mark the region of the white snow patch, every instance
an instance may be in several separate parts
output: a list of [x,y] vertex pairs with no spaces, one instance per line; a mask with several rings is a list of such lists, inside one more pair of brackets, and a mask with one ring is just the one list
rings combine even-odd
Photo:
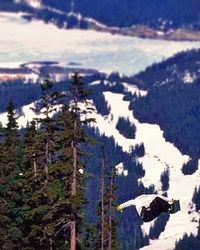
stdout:
[[34,8],[41,8],[42,5],[41,0],[14,0],[14,2],[18,4],[18,3],[22,3],[23,2]]
[[157,35],[162,36],[164,36],[165,33],[162,31],[157,31],[157,33],[156,31]]
[[126,177],[128,174],[128,170],[125,170],[123,163],[119,163],[119,164],[115,166],[116,172],[116,174],[121,176],[124,175]]
[[78,169],[79,173],[83,175],[84,171],[83,169],[79,169],[79,171]]
[[183,82],[186,83],[190,84],[193,83],[196,78],[196,75],[194,74],[192,74],[188,71],[186,71],[183,77]]
[[133,94],[136,94],[138,96],[145,96],[147,95],[147,91],[143,90],[141,90],[135,85],[129,84],[127,83],[123,83],[124,87],[125,87],[125,91],[130,92]]
[[89,84],[91,86],[98,85],[102,82],[99,80],[95,81],[94,81]]
[[[21,127],[26,127],[28,122],[30,122],[35,118],[43,118],[45,117],[44,114],[39,114],[39,115],[35,113],[32,109],[33,109],[35,104],[33,103],[26,105],[22,107],[22,116],[21,114],[18,118],[17,116],[17,122],[20,128]],[[0,121],[4,127],[8,124],[7,112],[3,112],[5,113],[0,113]],[[51,117],[52,116],[59,110],[59,106],[57,104],[55,107],[56,110],[55,111],[51,113]],[[41,113],[43,111],[42,109]]]

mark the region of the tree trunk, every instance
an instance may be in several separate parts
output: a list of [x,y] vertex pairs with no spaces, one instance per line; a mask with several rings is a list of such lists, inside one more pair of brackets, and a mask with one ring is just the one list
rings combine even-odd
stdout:
[[37,173],[37,166],[36,162],[35,153],[33,155],[33,162],[34,174],[34,178],[36,181]]
[[111,174],[110,185],[109,190],[110,188],[109,193],[109,231],[108,246],[108,250],[112,250],[112,210],[113,194],[113,178],[114,172],[112,168]]
[[50,245],[50,250],[53,250],[53,242],[51,237],[49,241]]
[[74,219],[71,223],[70,230],[71,231],[70,234],[70,250],[76,250],[76,222]]
[[[75,117],[74,126],[74,139],[73,139],[71,144],[73,157],[73,165],[72,180],[71,191],[71,195],[74,196],[76,195],[77,187],[77,176],[76,178],[77,170],[77,149],[75,139],[75,135],[77,127],[77,121]],[[76,221],[74,219],[71,221],[70,236],[71,234],[70,241],[70,250],[76,250]],[[72,218],[74,217],[72,213]]]
[[45,147],[45,188],[47,186],[48,180],[48,172],[49,158],[49,144],[47,140]]
[[73,167],[72,180],[72,184],[71,188],[72,196],[75,195],[76,195],[76,185],[77,187],[76,183],[77,179],[76,181],[77,164],[77,149],[74,141],[72,141],[72,142],[71,146],[72,144],[73,158]]

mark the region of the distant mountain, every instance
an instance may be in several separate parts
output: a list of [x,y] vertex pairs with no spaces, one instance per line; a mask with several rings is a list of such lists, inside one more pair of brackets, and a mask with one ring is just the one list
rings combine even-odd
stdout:
[[123,0],[125,1],[117,0],[75,0],[69,1],[61,0],[57,1],[49,0],[41,0],[45,4],[61,10],[68,11],[73,7],[76,12],[80,12],[84,16],[93,18],[109,26],[128,27],[133,25],[140,24],[146,25],[160,30],[180,27],[191,27],[199,29],[200,27],[200,17],[199,19],[200,2],[197,0],[152,0]]
[[181,2],[177,0],[167,0],[163,1],[155,0],[127,0],[123,1],[117,0],[104,0],[100,1],[94,0],[73,0],[69,1],[61,0],[57,1],[51,0],[7,0],[9,1],[0,0],[0,10],[15,11],[22,11],[28,13],[27,17],[30,21],[33,18],[43,19],[46,22],[52,22],[62,28],[71,28],[92,29],[125,35],[174,40],[200,40],[200,18],[199,16],[200,2],[196,0],[182,0]]

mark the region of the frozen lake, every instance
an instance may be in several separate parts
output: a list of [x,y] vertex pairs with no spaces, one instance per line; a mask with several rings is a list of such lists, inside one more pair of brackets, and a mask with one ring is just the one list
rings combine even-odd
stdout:
[[23,63],[33,61],[56,61],[65,66],[71,62],[81,63],[81,67],[93,68],[105,72],[118,71],[123,74],[130,75],[137,73],[153,63],[160,61],[180,51],[200,47],[200,42],[178,42],[143,39],[114,35],[92,31],[70,30],[59,29],[53,25],[37,21],[29,23],[23,19],[20,14],[12,14],[0,13],[0,28],[1,32],[0,41],[0,66],[3,67],[5,66],[10,67]]

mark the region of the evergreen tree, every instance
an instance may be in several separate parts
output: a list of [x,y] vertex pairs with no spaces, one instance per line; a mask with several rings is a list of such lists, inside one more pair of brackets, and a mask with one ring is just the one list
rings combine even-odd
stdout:
[[150,227],[149,237],[152,239],[158,239],[160,235],[165,229],[165,227],[170,216],[169,214],[165,213],[166,214],[161,214],[155,221],[154,225]]
[[115,216],[116,200],[115,192],[116,188],[115,183],[115,170],[107,166],[105,159],[104,147],[101,148],[100,165],[100,198],[99,207],[98,211],[99,219],[97,223],[97,227],[99,230],[99,235],[96,248],[99,249],[104,250],[119,249],[119,246],[117,240],[117,235],[116,228],[117,224]]
[[95,120],[87,117],[89,113],[93,110],[88,102],[89,94],[90,96],[90,91],[84,88],[84,84],[81,78],[78,73],[74,73],[74,75],[72,75],[70,89],[69,88],[70,93],[71,101],[70,107],[72,119],[71,120],[73,124],[73,134],[71,138],[71,142],[72,158],[73,161],[72,166],[71,190],[72,208],[73,212],[72,214],[72,218],[70,229],[70,250],[75,250],[76,248],[78,228],[77,225],[76,217],[79,218],[78,213],[80,212],[81,206],[76,204],[76,200],[80,200],[80,194],[78,191],[78,186],[83,187],[83,182],[81,185],[82,179],[79,184],[77,179],[78,173],[78,168],[80,160],[79,161],[78,155],[81,153],[80,148],[81,143],[86,142],[86,137],[81,127],[82,123],[87,124]]
[[14,106],[12,100],[10,100],[10,101],[7,108],[7,114],[8,122],[6,128],[6,145],[14,146],[16,143],[17,139],[18,127],[16,119],[14,110]]
[[167,191],[169,188],[169,169],[166,169],[161,175],[162,190],[165,191]]
[[139,144],[137,144],[134,149],[134,151],[137,157],[143,157],[145,154],[145,148],[143,143]]
[[116,125],[116,127],[122,135],[129,139],[135,139],[136,127],[135,125],[130,122],[129,118],[126,119],[122,117],[119,117],[118,121]]
[[194,173],[195,173],[198,168],[198,159],[190,159],[187,163],[183,164],[182,171],[183,174],[186,175],[190,175]]
[[5,135],[1,145],[0,164],[1,169],[0,186],[1,205],[0,206],[2,224],[1,222],[0,244],[3,249],[11,249],[15,247],[15,246],[19,246],[19,242],[21,238],[21,232],[17,226],[20,221],[21,217],[18,208],[18,202],[20,202],[20,195],[18,194],[19,174],[19,169],[22,159],[19,153],[19,148],[18,127],[15,115],[14,106],[11,100],[7,108],[8,114],[7,113],[8,122],[5,128]]
[[197,188],[196,186],[194,192],[192,199],[192,201],[196,206],[196,211],[199,211],[200,209],[200,186]]
[[[54,110],[55,112],[55,105],[57,102],[57,93],[52,91],[53,84],[48,76],[41,85],[42,92],[42,96],[39,102],[40,109],[39,112],[43,117],[31,122],[31,124],[27,129],[24,139],[24,173],[22,179],[23,192],[24,197],[23,204],[21,204],[21,209],[26,213],[24,225],[22,228],[24,235],[23,246],[26,247],[31,246],[34,248],[53,249],[55,245],[56,224],[55,223],[58,206],[57,201],[62,195],[63,185],[58,182],[55,177],[49,174],[49,169],[55,162],[55,155],[54,134],[56,126],[56,121],[51,117]],[[38,126],[36,128],[36,121]]]
[[115,215],[116,207],[116,197],[115,192],[116,188],[115,183],[115,178],[116,172],[115,174],[115,169],[112,168],[108,176],[108,184],[107,188],[106,193],[107,194],[105,198],[108,199],[108,207],[107,211],[108,223],[108,245],[107,249],[110,250],[118,250],[119,248],[118,242],[117,239],[117,223]]

